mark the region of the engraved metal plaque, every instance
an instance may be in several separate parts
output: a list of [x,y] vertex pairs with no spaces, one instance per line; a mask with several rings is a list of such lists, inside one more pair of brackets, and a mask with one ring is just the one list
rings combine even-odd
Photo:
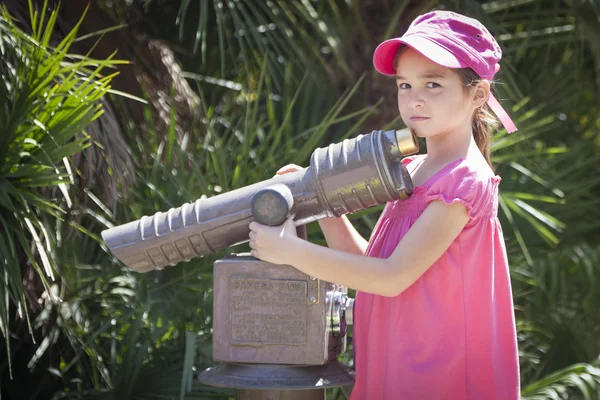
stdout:
[[307,306],[306,302],[307,290],[307,282],[295,280],[252,279],[232,278],[230,282],[230,339],[232,344],[258,345],[273,344],[301,345],[306,343],[307,329],[306,325],[307,315]]
[[214,268],[213,339],[213,359],[218,362],[248,363],[259,364],[322,365],[334,359],[345,350],[347,336],[333,329],[334,301],[346,289],[311,277],[288,265],[277,265],[262,261],[248,255],[232,255],[215,261]]

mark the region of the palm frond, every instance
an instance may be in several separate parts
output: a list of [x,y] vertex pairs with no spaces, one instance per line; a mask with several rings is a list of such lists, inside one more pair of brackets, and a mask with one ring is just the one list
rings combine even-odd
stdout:
[[[95,60],[95,69],[88,69],[88,59],[71,62],[68,53],[77,33],[77,27],[67,35],[54,47],[49,46],[58,16],[55,10],[47,17],[32,11],[32,34],[28,35],[17,27],[6,9],[2,6],[0,20],[0,90],[2,107],[0,111],[0,129],[3,133],[0,139],[0,184],[3,189],[0,212],[4,228],[0,233],[0,242],[6,257],[0,258],[0,275],[11,277],[2,281],[4,293],[0,321],[1,331],[6,339],[6,347],[10,349],[8,322],[9,311],[15,306],[26,319],[29,307],[24,293],[19,254],[24,254],[27,261],[41,279],[45,291],[50,294],[50,282],[55,280],[56,261],[52,255],[52,230],[45,220],[45,214],[58,219],[72,203],[67,188],[73,181],[73,171],[70,165],[69,157],[90,145],[87,136],[75,137],[92,121],[103,112],[97,101],[108,91],[112,75],[103,76],[103,70],[119,62],[110,58],[106,60]],[[61,196],[51,200],[42,198],[36,188],[58,188]]]
[[600,391],[600,368],[591,364],[576,364],[566,368],[556,371],[525,387],[522,391],[522,398],[528,400],[542,400],[553,399],[560,400],[572,398],[574,393],[578,394],[580,398],[587,400],[593,400],[597,399],[597,395]]

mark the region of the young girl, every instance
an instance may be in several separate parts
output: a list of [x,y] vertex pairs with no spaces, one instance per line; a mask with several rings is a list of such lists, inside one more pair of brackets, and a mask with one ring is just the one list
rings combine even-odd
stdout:
[[[356,380],[351,399],[459,399],[510,400],[519,398],[519,373],[515,324],[508,266],[502,230],[497,216],[499,179],[490,167],[489,152],[491,115],[486,110],[487,105],[494,111],[509,132],[516,129],[508,116],[490,92],[490,81],[498,70],[501,51],[496,41],[482,24],[475,20],[452,12],[436,11],[417,17],[403,37],[388,40],[379,45],[374,54],[374,66],[380,73],[396,76],[399,111],[404,122],[417,136],[426,138],[427,154],[403,159],[415,185],[411,198],[387,204],[367,244],[345,217],[320,220],[329,249],[297,238],[294,223],[290,220],[278,228],[251,223],[250,243],[252,255],[268,262],[292,265],[307,274],[356,289],[354,337]],[[291,164],[277,172],[286,173],[300,168]]]

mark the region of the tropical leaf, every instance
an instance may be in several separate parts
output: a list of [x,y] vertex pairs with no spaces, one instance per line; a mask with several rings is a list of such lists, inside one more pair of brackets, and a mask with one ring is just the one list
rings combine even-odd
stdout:
[[[57,18],[56,10],[45,17],[46,3],[41,14],[32,11],[31,18],[32,34],[28,35],[17,26],[3,5],[0,20],[0,102],[2,106],[0,113],[0,185],[3,190],[0,213],[4,228],[0,232],[0,246],[4,257],[0,257],[0,275],[8,278],[2,280],[3,299],[1,303],[0,328],[10,355],[9,310],[18,309],[21,316],[28,319],[29,305],[24,292],[22,271],[25,264],[19,255],[25,255],[26,265],[35,270],[47,294],[51,294],[51,282],[55,281],[56,261],[53,255],[51,221],[45,217],[59,218],[72,203],[66,188],[74,181],[68,158],[88,146],[88,139],[82,130],[102,112],[97,102],[107,92],[112,75],[101,77],[102,70],[117,63],[111,59],[95,61],[96,67],[93,71],[87,69],[90,59],[70,60],[68,53],[77,32],[77,27],[66,35],[57,45],[51,46]],[[59,188],[63,198],[41,198],[38,188]]]
[[573,392],[578,393],[582,399],[589,400],[596,400],[600,391],[600,368],[587,364],[576,364],[555,372],[522,389],[522,398],[528,400],[538,400],[555,399],[559,400],[573,398]]

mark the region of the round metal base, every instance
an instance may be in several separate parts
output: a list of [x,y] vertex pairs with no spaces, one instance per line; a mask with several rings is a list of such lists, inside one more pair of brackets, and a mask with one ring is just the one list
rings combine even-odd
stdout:
[[294,389],[321,389],[332,387],[354,385],[354,373],[335,360],[323,365],[294,366],[290,365],[246,364],[223,363],[202,372],[198,378],[201,383],[212,386],[240,389],[252,389],[256,390],[263,389],[289,390]]
[[325,389],[309,390],[277,390],[273,389],[263,390],[254,390],[238,389],[236,395],[236,400],[326,400],[326,396]]

